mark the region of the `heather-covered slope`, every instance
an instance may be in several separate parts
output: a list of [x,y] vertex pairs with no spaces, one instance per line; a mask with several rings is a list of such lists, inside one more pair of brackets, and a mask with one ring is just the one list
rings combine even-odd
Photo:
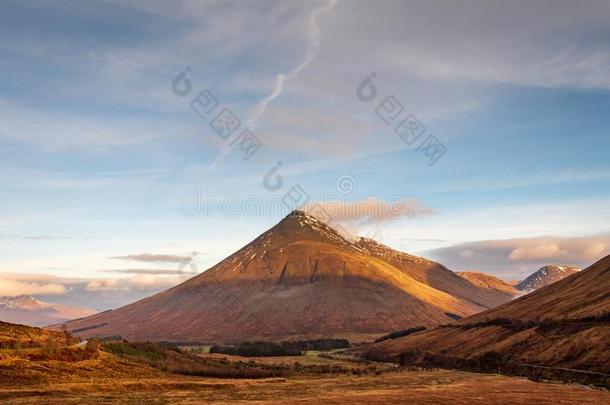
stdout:
[[576,369],[610,374],[610,255],[586,269],[497,308],[470,317],[437,329],[373,345],[365,350],[367,357],[390,360],[400,360],[412,364],[434,364],[449,367],[462,364],[478,364],[482,367],[489,363],[521,365],[530,364],[547,367]]

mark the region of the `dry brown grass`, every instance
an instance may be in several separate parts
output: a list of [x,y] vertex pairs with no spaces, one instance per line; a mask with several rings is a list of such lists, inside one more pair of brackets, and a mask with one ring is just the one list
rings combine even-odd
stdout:
[[175,374],[155,367],[154,359],[169,359],[173,365],[183,365],[184,361],[196,361],[199,357],[178,358],[182,353],[175,350],[169,358],[164,349],[147,349],[149,343],[124,346],[121,355],[91,349],[88,357],[86,348],[63,346],[58,351],[46,353],[44,347],[15,350],[0,350],[0,403],[22,404],[45,403],[140,403],[153,404],[176,403],[188,404],[203,403],[237,403],[254,400],[260,403],[377,403],[386,402],[428,404],[448,403],[457,404],[522,404],[526,403],[553,404],[593,404],[610,403],[610,392],[573,385],[535,383],[525,379],[494,375],[442,370],[410,371],[380,364],[352,363],[347,357],[323,358],[313,355],[293,357],[256,358],[220,355],[202,355],[203,365],[209,365],[217,361],[225,367],[261,369],[274,368],[292,370],[284,377],[253,379],[229,378],[215,378]]
[[154,404],[171,403],[238,403],[244,401],[256,401],[260,403],[349,403],[353,404],[390,402],[399,403],[430,404],[448,403],[455,404],[600,404],[610,402],[610,392],[590,390],[575,386],[535,383],[524,379],[451,371],[438,370],[434,371],[405,371],[377,376],[372,375],[360,376],[343,375],[323,377],[317,376],[298,376],[286,379],[236,380],[181,377],[111,379],[106,377],[86,382],[57,382],[47,385],[37,385],[26,387],[0,387],[0,400],[17,404],[44,403],[150,403]]
[[0,349],[12,349],[35,348],[66,345],[73,344],[79,341],[66,333],[57,331],[51,331],[43,329],[4,322],[0,321]]

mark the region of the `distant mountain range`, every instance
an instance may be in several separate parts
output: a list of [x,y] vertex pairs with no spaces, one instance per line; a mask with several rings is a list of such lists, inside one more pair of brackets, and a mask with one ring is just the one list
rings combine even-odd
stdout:
[[518,282],[508,282],[486,273],[476,272],[458,272],[458,274],[472,283],[480,287],[489,288],[496,290],[510,296],[516,296],[533,291],[556,282],[581,270],[571,266],[551,264],[543,267],[539,269],[523,280]]
[[83,336],[120,336],[135,340],[221,342],[252,340],[279,340],[326,337],[346,337],[352,340],[363,340],[392,331],[417,326],[431,327],[453,321],[502,304],[513,298],[502,292],[474,284],[439,264],[423,258],[396,251],[369,239],[348,240],[326,224],[300,211],[295,211],[246,246],[206,271],[177,286],[129,305],[82,319],[66,323],[68,331]]
[[[478,368],[484,371],[495,371],[499,369],[525,371],[532,370],[541,374],[546,372],[571,373],[582,378],[591,377],[605,379],[610,372],[610,255],[589,267],[498,307],[438,328],[375,344],[365,349],[366,356],[372,359],[398,361],[408,364],[454,368]],[[587,370],[581,374],[578,370]]]
[[14,297],[0,297],[0,321],[15,323],[31,326],[46,326],[75,319],[89,316],[97,312],[89,309],[65,305],[48,303],[37,300],[28,295],[22,295]]

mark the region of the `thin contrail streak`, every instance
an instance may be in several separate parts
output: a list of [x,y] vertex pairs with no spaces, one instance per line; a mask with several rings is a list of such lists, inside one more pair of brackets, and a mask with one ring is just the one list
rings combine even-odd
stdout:
[[287,80],[296,79],[301,72],[316,56],[320,45],[320,28],[318,24],[318,20],[321,14],[331,10],[337,4],[338,0],[330,0],[326,5],[316,8],[311,14],[309,18],[309,31],[310,45],[307,53],[302,62],[285,75],[281,73],[277,75],[274,87],[272,92],[258,103],[252,115],[247,123],[250,128],[254,129],[258,121],[266,110],[268,105],[275,99],[280,96],[284,89],[284,85]]
[[[320,15],[334,8],[339,0],[331,0],[323,6],[316,8],[309,17],[308,24],[309,28],[308,33],[310,44],[306,55],[302,62],[296,66],[286,74],[281,73],[277,75],[273,89],[271,93],[257,103],[252,114],[246,123],[247,127],[253,130],[271,102],[281,95],[284,89],[284,86],[287,80],[292,80],[298,77],[302,70],[313,61],[317,54],[320,46],[321,31],[318,22]],[[214,168],[220,164],[230,152],[232,148],[228,145],[223,148],[221,153],[215,161],[211,164],[209,168]]]

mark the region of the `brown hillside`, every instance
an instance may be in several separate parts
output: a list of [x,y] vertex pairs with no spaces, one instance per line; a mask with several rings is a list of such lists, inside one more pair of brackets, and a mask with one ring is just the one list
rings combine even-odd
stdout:
[[[412,271],[406,272],[371,254],[366,249],[343,238],[336,231],[312,217],[296,211],[243,248],[203,273],[175,287],[122,308],[67,323],[70,332],[86,336],[120,335],[129,339],[185,341],[224,342],[263,339],[273,340],[282,339],[328,337],[368,338],[395,330],[422,325],[430,327],[478,312],[495,301],[493,292],[485,297],[485,291],[469,285],[479,295],[476,300],[469,300],[438,289],[412,276],[419,269],[417,264],[411,265]],[[422,266],[429,267],[431,262],[422,261]]]
[[450,367],[461,364],[479,364],[482,368],[491,356],[500,364],[522,365],[526,364],[556,368],[568,368],[610,374],[610,255],[586,269],[499,307],[434,330],[372,345],[365,350],[367,357],[400,360],[415,364],[426,364],[432,362],[438,365]]
[[519,294],[519,291],[511,284],[503,280],[489,274],[478,272],[458,272],[457,274],[467,280],[473,284],[478,286],[482,288],[487,288],[495,290],[500,292],[510,297],[513,297]]

